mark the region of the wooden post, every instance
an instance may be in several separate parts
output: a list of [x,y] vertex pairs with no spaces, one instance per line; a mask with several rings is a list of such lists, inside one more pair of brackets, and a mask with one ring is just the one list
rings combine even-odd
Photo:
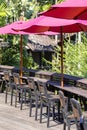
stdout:
[[20,35],[20,77],[24,76],[23,75],[22,72],[23,74],[22,70],[23,66],[23,59],[22,55],[23,51],[22,40],[22,35]]
[[64,85],[64,79],[63,68],[64,70],[63,65],[63,37],[62,30],[62,26],[61,28],[61,40],[60,38],[61,42],[61,87],[65,86]]

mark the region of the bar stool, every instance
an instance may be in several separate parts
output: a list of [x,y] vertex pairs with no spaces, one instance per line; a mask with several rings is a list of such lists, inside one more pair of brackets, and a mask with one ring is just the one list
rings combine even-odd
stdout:
[[[20,110],[22,110],[23,104],[24,102],[26,104],[29,99],[29,92],[30,94],[29,86],[25,83],[22,82],[21,84],[20,75],[17,73],[13,73],[13,77],[14,83],[16,87],[15,101],[15,107],[17,107],[17,102],[21,103],[20,104]],[[18,99],[19,99],[19,100],[18,101]]]
[[39,108],[40,101],[40,97],[39,93],[37,89],[37,87],[35,83],[33,78],[29,77],[27,78],[29,79],[27,79],[30,90],[30,108],[29,115],[31,118],[33,105],[35,105],[35,120],[37,120],[38,106]]
[[73,112],[69,111],[68,110],[68,98],[64,96],[63,90],[62,92],[60,89],[59,94],[60,101],[61,109],[63,116],[64,125],[63,130],[66,130],[66,126],[68,126],[68,130],[70,130],[70,126],[76,123],[75,120],[75,118]]
[[47,109],[47,127],[49,127],[50,115],[52,111],[52,115],[54,121],[55,118],[55,111],[57,107],[57,112],[58,114],[59,100],[59,96],[58,95],[54,95],[54,94],[48,92],[46,85],[47,84],[41,81],[39,81],[37,82],[40,95],[41,104],[40,113],[40,123],[42,123],[42,119],[43,109],[44,105]]
[[70,99],[73,111],[74,116],[76,120],[76,122],[77,130],[87,130],[87,111],[83,111],[81,110],[81,106],[79,101],[73,98]]
[[5,103],[7,103],[7,98],[9,93],[11,96],[11,106],[13,103],[13,96],[15,88],[15,85],[13,81],[12,80],[11,73],[8,71],[4,71],[4,78],[6,90],[5,99]]

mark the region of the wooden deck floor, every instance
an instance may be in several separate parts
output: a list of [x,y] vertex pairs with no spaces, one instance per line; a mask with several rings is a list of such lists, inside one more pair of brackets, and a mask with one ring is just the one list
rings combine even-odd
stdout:
[[[28,106],[24,107],[26,106],[22,107],[25,109],[21,110],[20,110],[19,106],[16,108],[15,108],[13,103],[13,107],[12,105],[11,107],[9,101],[6,105],[4,99],[5,99],[5,95],[4,93],[0,93],[0,130],[46,130],[50,129],[51,130],[63,130],[63,124],[62,124],[58,122],[50,121],[50,126],[48,129],[46,126],[46,118],[43,119],[43,123],[40,124],[39,121],[39,116],[38,114],[38,119],[36,122],[34,119],[34,112],[32,117],[30,117],[28,116],[29,112],[29,108]],[[76,126],[74,124],[71,128],[71,130],[76,130]]]

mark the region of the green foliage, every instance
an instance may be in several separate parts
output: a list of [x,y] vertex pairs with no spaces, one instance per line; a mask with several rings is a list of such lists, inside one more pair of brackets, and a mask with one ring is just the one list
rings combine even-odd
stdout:
[[6,16],[6,4],[4,2],[0,4],[0,17],[2,17]]
[[65,52],[64,59],[65,57],[64,68],[65,68],[64,71],[65,73],[78,76],[87,77],[87,70],[86,72],[87,68],[87,40],[85,36],[83,36],[84,41],[80,43],[73,44],[69,43],[65,43]]
[[[3,49],[2,52],[2,64],[5,65],[10,65],[20,67],[20,36],[18,35],[8,35],[8,42],[10,43],[9,46],[9,47]],[[22,46],[23,50],[22,54],[23,62],[23,67],[30,68],[34,68],[34,69],[38,67],[36,63],[34,63],[32,56],[29,54],[28,53],[25,47],[27,42],[27,35],[22,37],[23,41],[22,40],[23,44],[22,42],[23,45]]]
[[38,67],[38,66],[33,60],[31,53],[29,53],[27,59],[27,68],[32,69],[37,69]]
[[46,64],[47,66],[51,66],[50,71],[60,72],[60,52],[59,54],[60,50],[60,47],[58,46],[54,48],[55,53],[52,57],[53,61],[52,59],[52,62],[49,61],[44,58],[43,59],[43,60]]
[[[87,77],[87,40],[86,35],[83,34],[82,37],[82,42],[80,43],[76,43],[64,42],[63,50],[64,50],[63,58],[64,66],[64,73],[71,75],[85,77]],[[44,59],[44,60],[47,64],[52,65],[52,71],[55,71],[60,73],[60,69],[61,65],[60,56],[61,58],[60,54],[61,50],[60,52],[60,46],[56,46],[58,47],[54,48],[55,52],[55,55],[53,55],[53,61],[51,62],[49,62]]]
[[4,25],[6,21],[7,9],[6,3],[4,1],[0,0],[0,26],[3,26]]
[[9,3],[7,1],[7,8],[8,6],[7,11],[7,18],[8,16],[7,20],[8,18],[7,22],[12,22],[20,19],[20,15],[21,17],[22,15],[25,20],[28,19],[36,17],[37,13],[38,13],[39,7],[38,2],[37,4],[36,0],[10,0]]
[[52,6],[50,5],[56,4],[56,2],[59,3],[63,1],[64,0],[44,0],[46,1],[41,0],[37,0],[38,3],[40,7],[39,10],[39,12],[47,10]]
[[20,56],[19,58],[19,53],[16,48],[18,47],[14,46],[10,48],[7,48],[3,50],[4,52],[2,55],[2,64],[5,65],[5,64],[8,65],[19,66],[19,62]]

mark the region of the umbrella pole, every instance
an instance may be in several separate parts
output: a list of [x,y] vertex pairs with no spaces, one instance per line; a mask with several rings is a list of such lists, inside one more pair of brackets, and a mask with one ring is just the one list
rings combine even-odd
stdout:
[[63,39],[62,26],[61,29],[61,40],[60,38],[61,42],[61,87],[65,86],[64,85],[64,80],[63,67]]
[[22,43],[22,35],[20,35],[20,76],[21,78],[23,74],[22,73],[23,61],[22,54],[23,50]]

